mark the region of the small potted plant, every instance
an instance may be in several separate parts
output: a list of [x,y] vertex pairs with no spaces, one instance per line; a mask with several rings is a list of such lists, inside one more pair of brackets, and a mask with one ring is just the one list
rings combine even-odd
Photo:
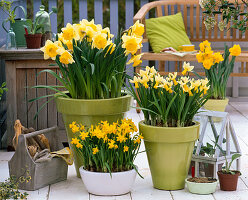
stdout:
[[[224,191],[235,191],[237,188],[238,178],[241,174],[241,172],[239,171],[232,170],[230,169],[232,164],[234,160],[238,159],[241,155],[242,154],[236,153],[232,155],[231,160],[229,163],[226,156],[225,157],[225,161],[226,159],[225,165],[221,170],[217,172],[220,184],[220,189]],[[223,154],[224,155],[226,155],[225,151],[218,145],[217,145],[220,150]]]
[[194,146],[195,141],[198,140],[200,124],[193,121],[194,116],[207,100],[208,96],[207,92],[209,88],[207,79],[201,79],[197,80],[189,78],[186,74],[190,71],[192,71],[194,67],[189,65],[189,63],[184,63],[183,77],[177,77],[177,73],[171,73],[166,77],[162,77],[153,67],[151,68],[147,66],[145,70],[140,70],[140,73],[131,80],[130,83],[134,83],[134,86],[130,84],[129,90],[137,102],[144,114],[145,120],[139,123],[139,130],[144,137],[145,146],[152,177],[154,187],[158,189],[169,190],[174,190],[183,189],[185,184],[185,179],[187,176]]
[[78,124],[74,121],[69,126],[72,131],[75,135],[70,144],[75,145],[76,150],[83,159],[84,160],[83,164],[79,169],[83,181],[89,193],[97,195],[121,195],[130,192],[137,173],[137,168],[134,164],[134,160],[138,153],[142,137],[139,133],[135,134],[137,128],[131,119],[124,119],[119,122],[115,122],[110,125],[107,121],[103,121],[96,126],[92,126],[88,129],[83,126]]
[[187,187],[189,191],[190,192],[196,194],[210,194],[215,192],[218,183],[217,179],[213,178],[205,177],[191,177],[193,178],[188,178],[185,180]]
[[41,47],[41,39],[44,31],[43,30],[43,25],[41,21],[43,21],[43,19],[42,18],[39,22],[40,15],[38,18],[37,17],[33,23],[30,23],[30,32],[28,32],[27,26],[24,26],[25,30],[25,36],[28,50],[29,49],[37,49]]
[[[212,94],[210,98],[204,107],[209,110],[219,111],[224,112],[229,100],[226,96],[226,92],[227,82],[231,73],[232,73],[234,66],[236,56],[240,55],[241,49],[239,45],[235,45],[229,49],[225,44],[225,50],[223,55],[219,52],[213,52],[211,48],[211,44],[207,40],[199,44],[200,50],[196,57],[199,63],[202,63],[205,70],[206,77],[208,78],[210,87],[210,93]],[[218,121],[218,119],[214,118],[214,121]],[[230,60],[229,57],[231,54],[232,58]]]

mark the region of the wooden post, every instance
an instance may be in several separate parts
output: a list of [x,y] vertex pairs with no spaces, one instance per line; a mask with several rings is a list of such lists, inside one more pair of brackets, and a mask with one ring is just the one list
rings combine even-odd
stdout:
[[12,146],[12,139],[14,136],[14,123],[17,118],[17,103],[16,84],[16,73],[15,62],[13,61],[5,61],[6,70],[5,68],[6,74],[6,81],[8,90],[7,95],[7,103],[8,101],[7,108],[8,112],[7,113],[7,131],[8,135],[7,144],[8,146]]

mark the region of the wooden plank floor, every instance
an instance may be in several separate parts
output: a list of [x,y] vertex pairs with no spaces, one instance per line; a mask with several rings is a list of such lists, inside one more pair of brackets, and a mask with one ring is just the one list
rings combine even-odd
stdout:
[[[48,186],[39,190],[32,192],[27,192],[30,194],[28,199],[37,200],[62,200],[66,199],[81,200],[247,200],[248,198],[248,103],[244,102],[231,102],[227,108],[237,134],[243,155],[241,161],[241,169],[242,175],[239,179],[238,188],[236,192],[225,192],[218,189],[213,195],[195,195],[188,192],[187,189],[175,191],[165,191],[154,189],[152,186],[152,182],[146,155],[145,153],[139,154],[135,162],[144,178],[142,180],[138,175],[131,193],[122,196],[104,197],[92,195],[88,194],[82,181],[76,177],[74,166],[69,166],[68,180]],[[9,175],[7,162],[14,153],[8,152],[0,151],[0,182],[5,180]],[[131,118],[135,121],[136,125],[143,118],[142,114],[137,114],[134,109],[127,113],[126,117]],[[144,146],[142,143],[141,150],[144,150]]]

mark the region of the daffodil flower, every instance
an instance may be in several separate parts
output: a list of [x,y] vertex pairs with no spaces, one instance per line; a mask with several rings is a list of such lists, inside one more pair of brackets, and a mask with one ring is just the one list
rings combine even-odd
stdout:
[[194,66],[190,66],[190,63],[188,63],[184,62],[183,67],[183,68],[184,69],[182,73],[184,76],[187,72],[191,72],[194,68]]

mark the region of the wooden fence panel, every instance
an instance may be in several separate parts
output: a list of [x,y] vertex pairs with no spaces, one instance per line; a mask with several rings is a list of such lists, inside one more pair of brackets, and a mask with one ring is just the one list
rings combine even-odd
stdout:
[[103,1],[101,0],[95,0],[94,3],[94,10],[95,22],[96,24],[100,24],[103,25]]
[[[57,16],[56,14],[52,14],[51,19],[51,25],[52,31],[53,33],[57,33]],[[49,0],[49,10],[51,11],[53,7],[57,7],[57,0]]]
[[64,25],[65,27],[67,23],[72,23],[72,1],[70,0],[64,0]]
[[110,29],[113,35],[114,33],[115,37],[118,33],[119,26],[118,25],[118,1],[116,0],[110,0]]
[[35,15],[39,10],[41,4],[42,6],[42,4],[41,0],[34,0],[33,3],[33,11],[34,11],[33,15],[34,13],[33,17],[35,20]]
[[79,20],[81,21],[83,19],[87,19],[88,18],[87,7],[87,0],[79,0]]

